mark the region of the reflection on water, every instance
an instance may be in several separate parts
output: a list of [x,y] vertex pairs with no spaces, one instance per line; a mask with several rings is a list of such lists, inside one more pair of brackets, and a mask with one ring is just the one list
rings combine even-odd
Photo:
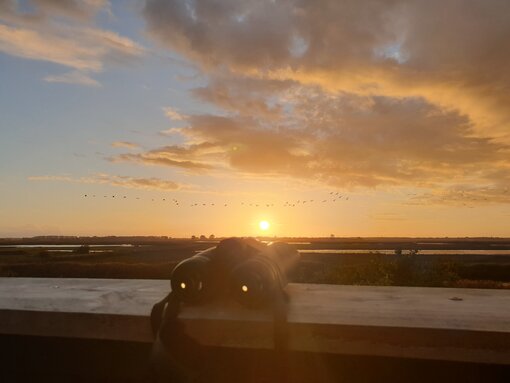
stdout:
[[298,249],[298,252],[302,254],[315,254],[313,253],[322,254],[395,254],[395,250],[393,249],[380,250],[360,249],[347,250],[343,249],[319,249],[315,250],[311,249]]
[[[82,244],[74,245],[48,245],[45,244],[41,245],[0,245],[0,248],[78,248],[83,246]],[[107,244],[103,245],[99,244],[93,244],[89,245],[86,245],[91,248],[96,247],[133,247],[133,245],[131,244]]]
[[[395,254],[395,249],[379,249],[375,250],[365,249],[361,250],[329,249],[319,249],[315,250],[305,249],[299,249],[298,252],[302,254],[389,254]],[[472,255],[510,255],[510,250],[419,250],[417,254],[426,255],[453,255],[457,254]],[[402,253],[406,253],[410,249],[404,249]]]

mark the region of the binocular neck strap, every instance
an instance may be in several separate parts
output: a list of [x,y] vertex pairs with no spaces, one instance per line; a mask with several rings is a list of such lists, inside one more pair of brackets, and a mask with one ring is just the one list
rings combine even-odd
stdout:
[[167,296],[153,306],[151,312],[150,317],[150,321],[152,333],[154,338],[156,338],[160,327],[163,316],[163,313],[168,302],[173,298],[171,291]]
[[281,383],[285,383],[289,381],[288,376],[288,361],[289,357],[288,352],[288,337],[287,314],[287,305],[288,297],[283,289],[279,289],[279,291],[275,294],[273,302],[273,331],[275,371],[277,382]]
[[153,345],[151,359],[155,382],[161,383],[166,382],[185,383],[200,382],[204,358],[204,352],[203,347],[185,333],[184,325],[178,319],[181,303],[175,293],[170,292],[165,298],[153,306],[151,313],[151,325],[153,334],[155,339]]

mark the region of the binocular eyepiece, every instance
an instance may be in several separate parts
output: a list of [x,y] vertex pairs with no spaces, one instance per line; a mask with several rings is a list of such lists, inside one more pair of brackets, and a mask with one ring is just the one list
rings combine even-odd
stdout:
[[231,295],[239,302],[247,306],[260,306],[270,303],[276,293],[284,288],[287,283],[287,274],[297,263],[299,259],[299,254],[294,248],[285,243],[278,242],[267,245],[254,239],[229,238],[222,241],[216,247],[205,250],[179,263],[172,272],[171,281],[172,289],[183,302],[194,303],[202,302],[209,299],[224,297]]

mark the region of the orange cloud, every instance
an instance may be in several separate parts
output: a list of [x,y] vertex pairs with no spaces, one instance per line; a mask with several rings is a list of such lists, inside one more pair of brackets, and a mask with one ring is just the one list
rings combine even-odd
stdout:
[[116,141],[111,144],[112,147],[117,148],[136,149],[137,149],[140,147],[136,144],[131,142],[123,141]]
[[[393,0],[381,1],[334,0],[272,2],[218,1],[212,6],[207,2],[183,3],[179,1],[147,0],[144,12],[149,33],[161,45],[184,56],[200,68],[209,81],[207,85],[192,91],[194,96],[222,110],[222,115],[191,115],[184,119],[189,126],[171,132],[183,135],[186,159],[203,163],[222,162],[234,172],[296,177],[333,185],[374,187],[385,185],[425,187],[435,192],[466,184],[503,188],[510,185],[510,100],[509,51],[504,49],[506,36],[510,35],[510,3],[495,1],[465,3],[457,0],[433,2]],[[187,150],[190,146],[205,144],[215,147],[214,156]],[[169,152],[175,161],[180,157],[174,146]],[[490,200],[500,203],[507,200],[489,195]]]
[[188,126],[177,131],[185,140],[185,144],[162,147],[139,154],[123,154],[115,159],[171,166],[194,170],[197,166],[215,168],[227,167],[233,171],[258,175],[290,176],[343,187],[392,185],[434,187],[444,183],[476,176],[478,180],[491,178],[495,169],[510,174],[505,166],[510,153],[510,147],[487,137],[475,137],[469,119],[453,111],[445,111],[419,98],[396,99],[385,97],[364,97],[346,93],[336,94],[298,86],[291,89],[287,88],[280,97],[285,100],[287,110],[276,125],[271,115],[259,114],[247,116],[243,109],[229,116],[191,115],[186,120]]
[[156,150],[151,152],[136,154],[127,153],[107,158],[112,162],[132,162],[147,165],[156,165],[174,167],[196,172],[202,172],[208,169],[212,169],[212,166],[204,163],[186,160],[182,160],[177,156],[174,157],[172,153],[168,153],[164,151]]
[[407,97],[421,97],[442,108],[454,109],[470,117],[476,134],[487,132],[508,139],[510,112],[506,106],[510,103],[508,67],[510,54],[505,48],[510,29],[507,16],[510,11],[510,3],[498,1],[473,2],[467,3],[456,0],[437,2],[390,0],[385,1],[325,0],[310,2],[291,1],[283,2],[242,2],[218,1],[213,8],[208,2],[183,3],[178,1],[148,0],[145,6],[145,14],[150,34],[163,45],[184,55],[204,68],[204,72],[217,74],[227,68],[232,72],[256,79],[289,79],[308,85],[318,85],[331,92],[345,91],[352,93],[400,98]]

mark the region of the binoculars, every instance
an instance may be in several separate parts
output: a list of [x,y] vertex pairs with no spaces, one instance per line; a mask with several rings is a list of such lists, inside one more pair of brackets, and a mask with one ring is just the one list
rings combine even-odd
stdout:
[[187,303],[197,303],[224,297],[232,297],[243,305],[253,307],[267,305],[273,300],[276,294],[283,290],[287,283],[287,276],[290,270],[297,264],[299,257],[298,251],[286,243],[280,242],[271,243],[267,245],[254,239],[246,238],[230,238],[221,241],[217,246],[203,251],[181,262],[174,268],[171,278],[171,288],[180,300]]

